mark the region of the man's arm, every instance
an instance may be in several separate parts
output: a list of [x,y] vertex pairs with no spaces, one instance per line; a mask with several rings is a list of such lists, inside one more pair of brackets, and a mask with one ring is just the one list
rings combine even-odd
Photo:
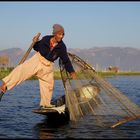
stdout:
[[61,55],[60,58],[62,59],[63,63],[64,64],[66,69],[70,74],[71,78],[75,79],[76,77],[76,73],[69,58],[68,56],[66,47],[64,46],[62,49]]

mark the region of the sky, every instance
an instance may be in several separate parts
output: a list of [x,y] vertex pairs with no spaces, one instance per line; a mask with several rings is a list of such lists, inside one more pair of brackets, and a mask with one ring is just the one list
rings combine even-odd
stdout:
[[40,40],[43,36],[52,34],[52,26],[57,23],[62,25],[65,30],[65,35],[63,40],[67,47],[68,48],[80,48],[80,49],[96,47],[127,47],[140,48],[140,2],[134,1],[123,2],[107,1],[109,2],[101,1],[88,1],[90,2],[82,1],[73,2],[71,1],[45,1],[39,1],[29,2],[25,1],[19,2],[21,1],[4,2],[0,2],[0,50],[11,48],[20,48],[24,50],[27,50],[32,42],[32,38],[39,32],[41,33]]

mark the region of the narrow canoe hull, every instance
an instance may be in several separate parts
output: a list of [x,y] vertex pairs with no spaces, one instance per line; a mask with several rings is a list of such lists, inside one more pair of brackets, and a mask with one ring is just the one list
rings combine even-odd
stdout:
[[[48,109],[36,109],[32,110],[32,112],[43,115],[46,115],[47,117],[47,119],[51,120],[55,121],[53,120],[69,121],[70,120],[69,113],[68,109],[66,107],[62,113],[61,111],[61,113],[54,109],[50,109],[52,108]],[[57,108],[58,107],[59,107],[65,104],[65,96],[64,95],[60,97],[59,98],[52,101],[52,104],[55,104]]]

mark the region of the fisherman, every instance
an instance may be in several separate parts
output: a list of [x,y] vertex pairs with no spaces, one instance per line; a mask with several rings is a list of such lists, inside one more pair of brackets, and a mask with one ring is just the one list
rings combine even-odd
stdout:
[[69,73],[71,77],[71,78],[75,79],[76,78],[76,74],[74,69],[68,56],[67,51],[66,45],[64,43],[62,39],[63,39],[65,34],[63,26],[59,24],[54,24],[53,26],[53,30],[52,35],[48,35],[44,36],[40,41],[37,36],[34,36],[32,40],[36,44],[32,47],[36,52],[31,58],[27,60],[22,64],[18,65],[9,75],[2,79],[3,83],[0,87],[1,92],[0,95],[0,100],[5,92],[13,88],[18,85],[22,82],[28,79],[34,75],[38,77],[40,85],[40,108],[43,109],[54,107],[56,105],[52,105],[51,102],[53,92],[54,84],[54,67],[54,61],[58,58],[62,59],[66,69]]

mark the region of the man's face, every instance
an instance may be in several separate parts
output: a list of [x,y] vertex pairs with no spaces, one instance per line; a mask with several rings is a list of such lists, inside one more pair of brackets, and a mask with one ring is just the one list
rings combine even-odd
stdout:
[[59,42],[63,39],[64,35],[64,33],[63,32],[59,32],[55,34],[54,35],[54,36],[57,42]]

